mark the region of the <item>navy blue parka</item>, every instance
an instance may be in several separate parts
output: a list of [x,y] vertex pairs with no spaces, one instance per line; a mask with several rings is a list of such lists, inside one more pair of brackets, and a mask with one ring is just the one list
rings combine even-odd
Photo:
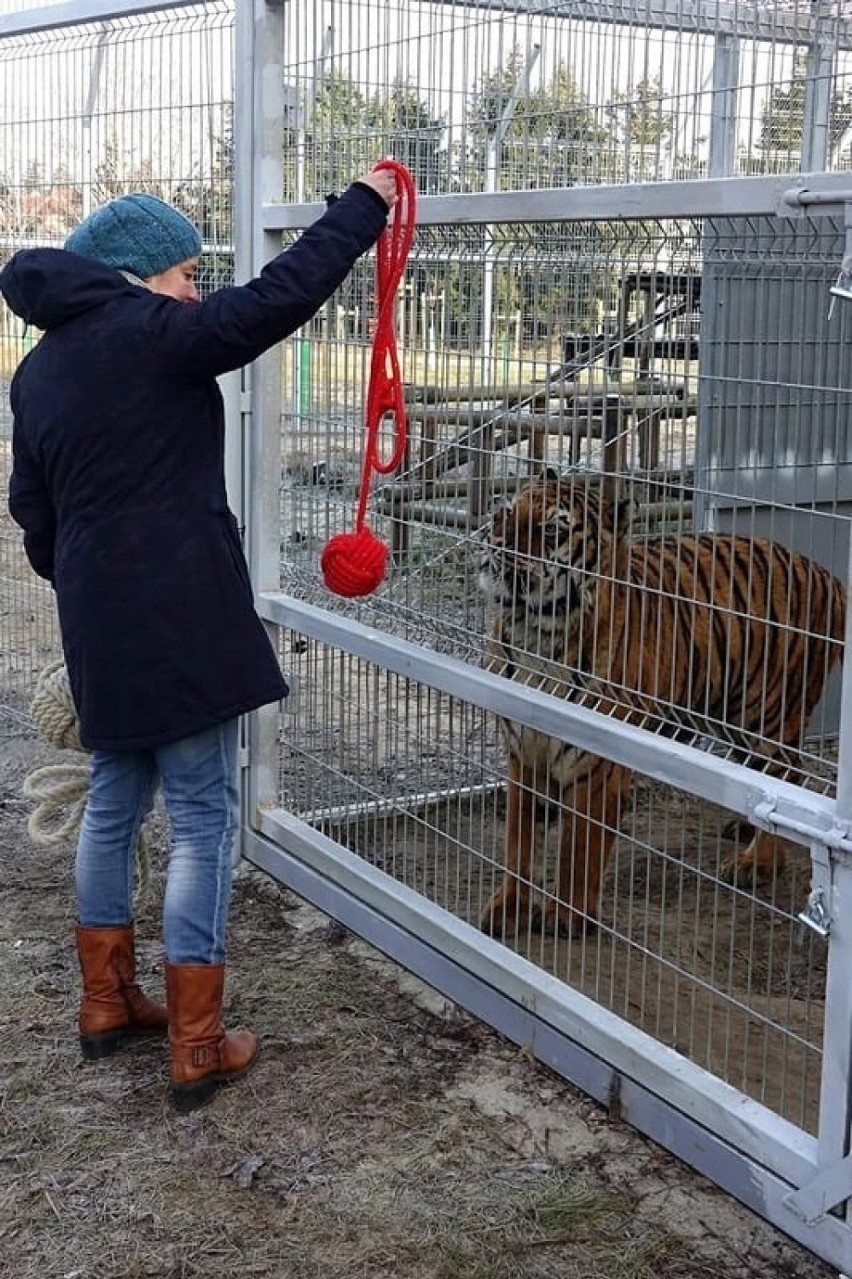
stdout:
[[19,367],[12,381],[13,465],[8,495],[11,514],[24,531],[24,546],[32,567],[55,587],[64,653],[85,747],[102,750],[150,749],[188,737],[285,695],[287,690],[272,645],[258,616],[235,518],[227,506],[224,476],[224,413],[216,376],[245,365],[306,322],[342,282],[359,256],[374,244],[386,222],[387,209],[377,192],[356,182],[290,247],[245,286],[222,289],[198,303],[179,302],[130,282],[118,271],[64,250],[23,250],[0,273],[0,290],[13,311],[45,334]]

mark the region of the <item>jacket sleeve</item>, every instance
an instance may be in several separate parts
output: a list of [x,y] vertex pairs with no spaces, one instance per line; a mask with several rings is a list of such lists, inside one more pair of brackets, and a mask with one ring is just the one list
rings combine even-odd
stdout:
[[53,583],[56,527],[56,516],[40,467],[27,445],[16,416],[13,427],[13,464],[9,482],[9,510],[14,520],[23,530],[25,552],[32,567],[38,575]]
[[376,242],[387,222],[388,210],[380,196],[366,185],[354,183],[297,241],[274,259],[247,285],[221,289],[199,304],[185,304],[158,297],[148,320],[153,337],[160,342],[164,360],[180,374],[214,376],[244,366],[307,322],[345,279],[359,257]]

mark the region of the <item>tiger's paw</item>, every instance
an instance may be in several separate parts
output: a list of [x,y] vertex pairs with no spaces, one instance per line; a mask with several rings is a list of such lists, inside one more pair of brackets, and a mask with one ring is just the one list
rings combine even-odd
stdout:
[[550,917],[548,925],[543,931],[560,938],[575,939],[592,936],[597,932],[599,925],[597,918],[581,911],[560,904],[558,911],[554,909],[549,912]]
[[508,889],[504,886],[497,890],[488,900],[480,918],[480,927],[483,932],[500,940],[533,932],[567,939],[592,933],[597,928],[597,921],[550,899],[545,904],[543,892],[539,900],[535,900],[527,889]]
[[771,871],[757,862],[755,858],[747,851],[733,854],[723,859],[720,866],[720,879],[725,882],[737,887],[749,890],[753,890],[770,877]]
[[486,903],[480,917],[480,929],[488,935],[503,940],[507,934],[519,932],[523,920],[525,924],[529,914],[529,899],[527,891],[510,886],[503,885],[494,892]]

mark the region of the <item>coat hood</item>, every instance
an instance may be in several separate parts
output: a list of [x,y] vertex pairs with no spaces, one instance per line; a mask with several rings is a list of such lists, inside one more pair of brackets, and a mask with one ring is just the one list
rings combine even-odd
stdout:
[[145,286],[131,284],[116,270],[68,251],[55,249],[30,249],[17,252],[0,273],[0,292],[11,310],[29,324],[42,331],[54,329],[88,311],[124,295],[140,293]]

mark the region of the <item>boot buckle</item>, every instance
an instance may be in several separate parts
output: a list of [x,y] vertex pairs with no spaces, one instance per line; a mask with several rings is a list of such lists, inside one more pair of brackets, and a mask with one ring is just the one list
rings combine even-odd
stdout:
[[212,1064],[218,1064],[218,1047],[215,1045],[200,1045],[193,1047],[191,1057],[192,1066],[198,1068],[203,1068]]

